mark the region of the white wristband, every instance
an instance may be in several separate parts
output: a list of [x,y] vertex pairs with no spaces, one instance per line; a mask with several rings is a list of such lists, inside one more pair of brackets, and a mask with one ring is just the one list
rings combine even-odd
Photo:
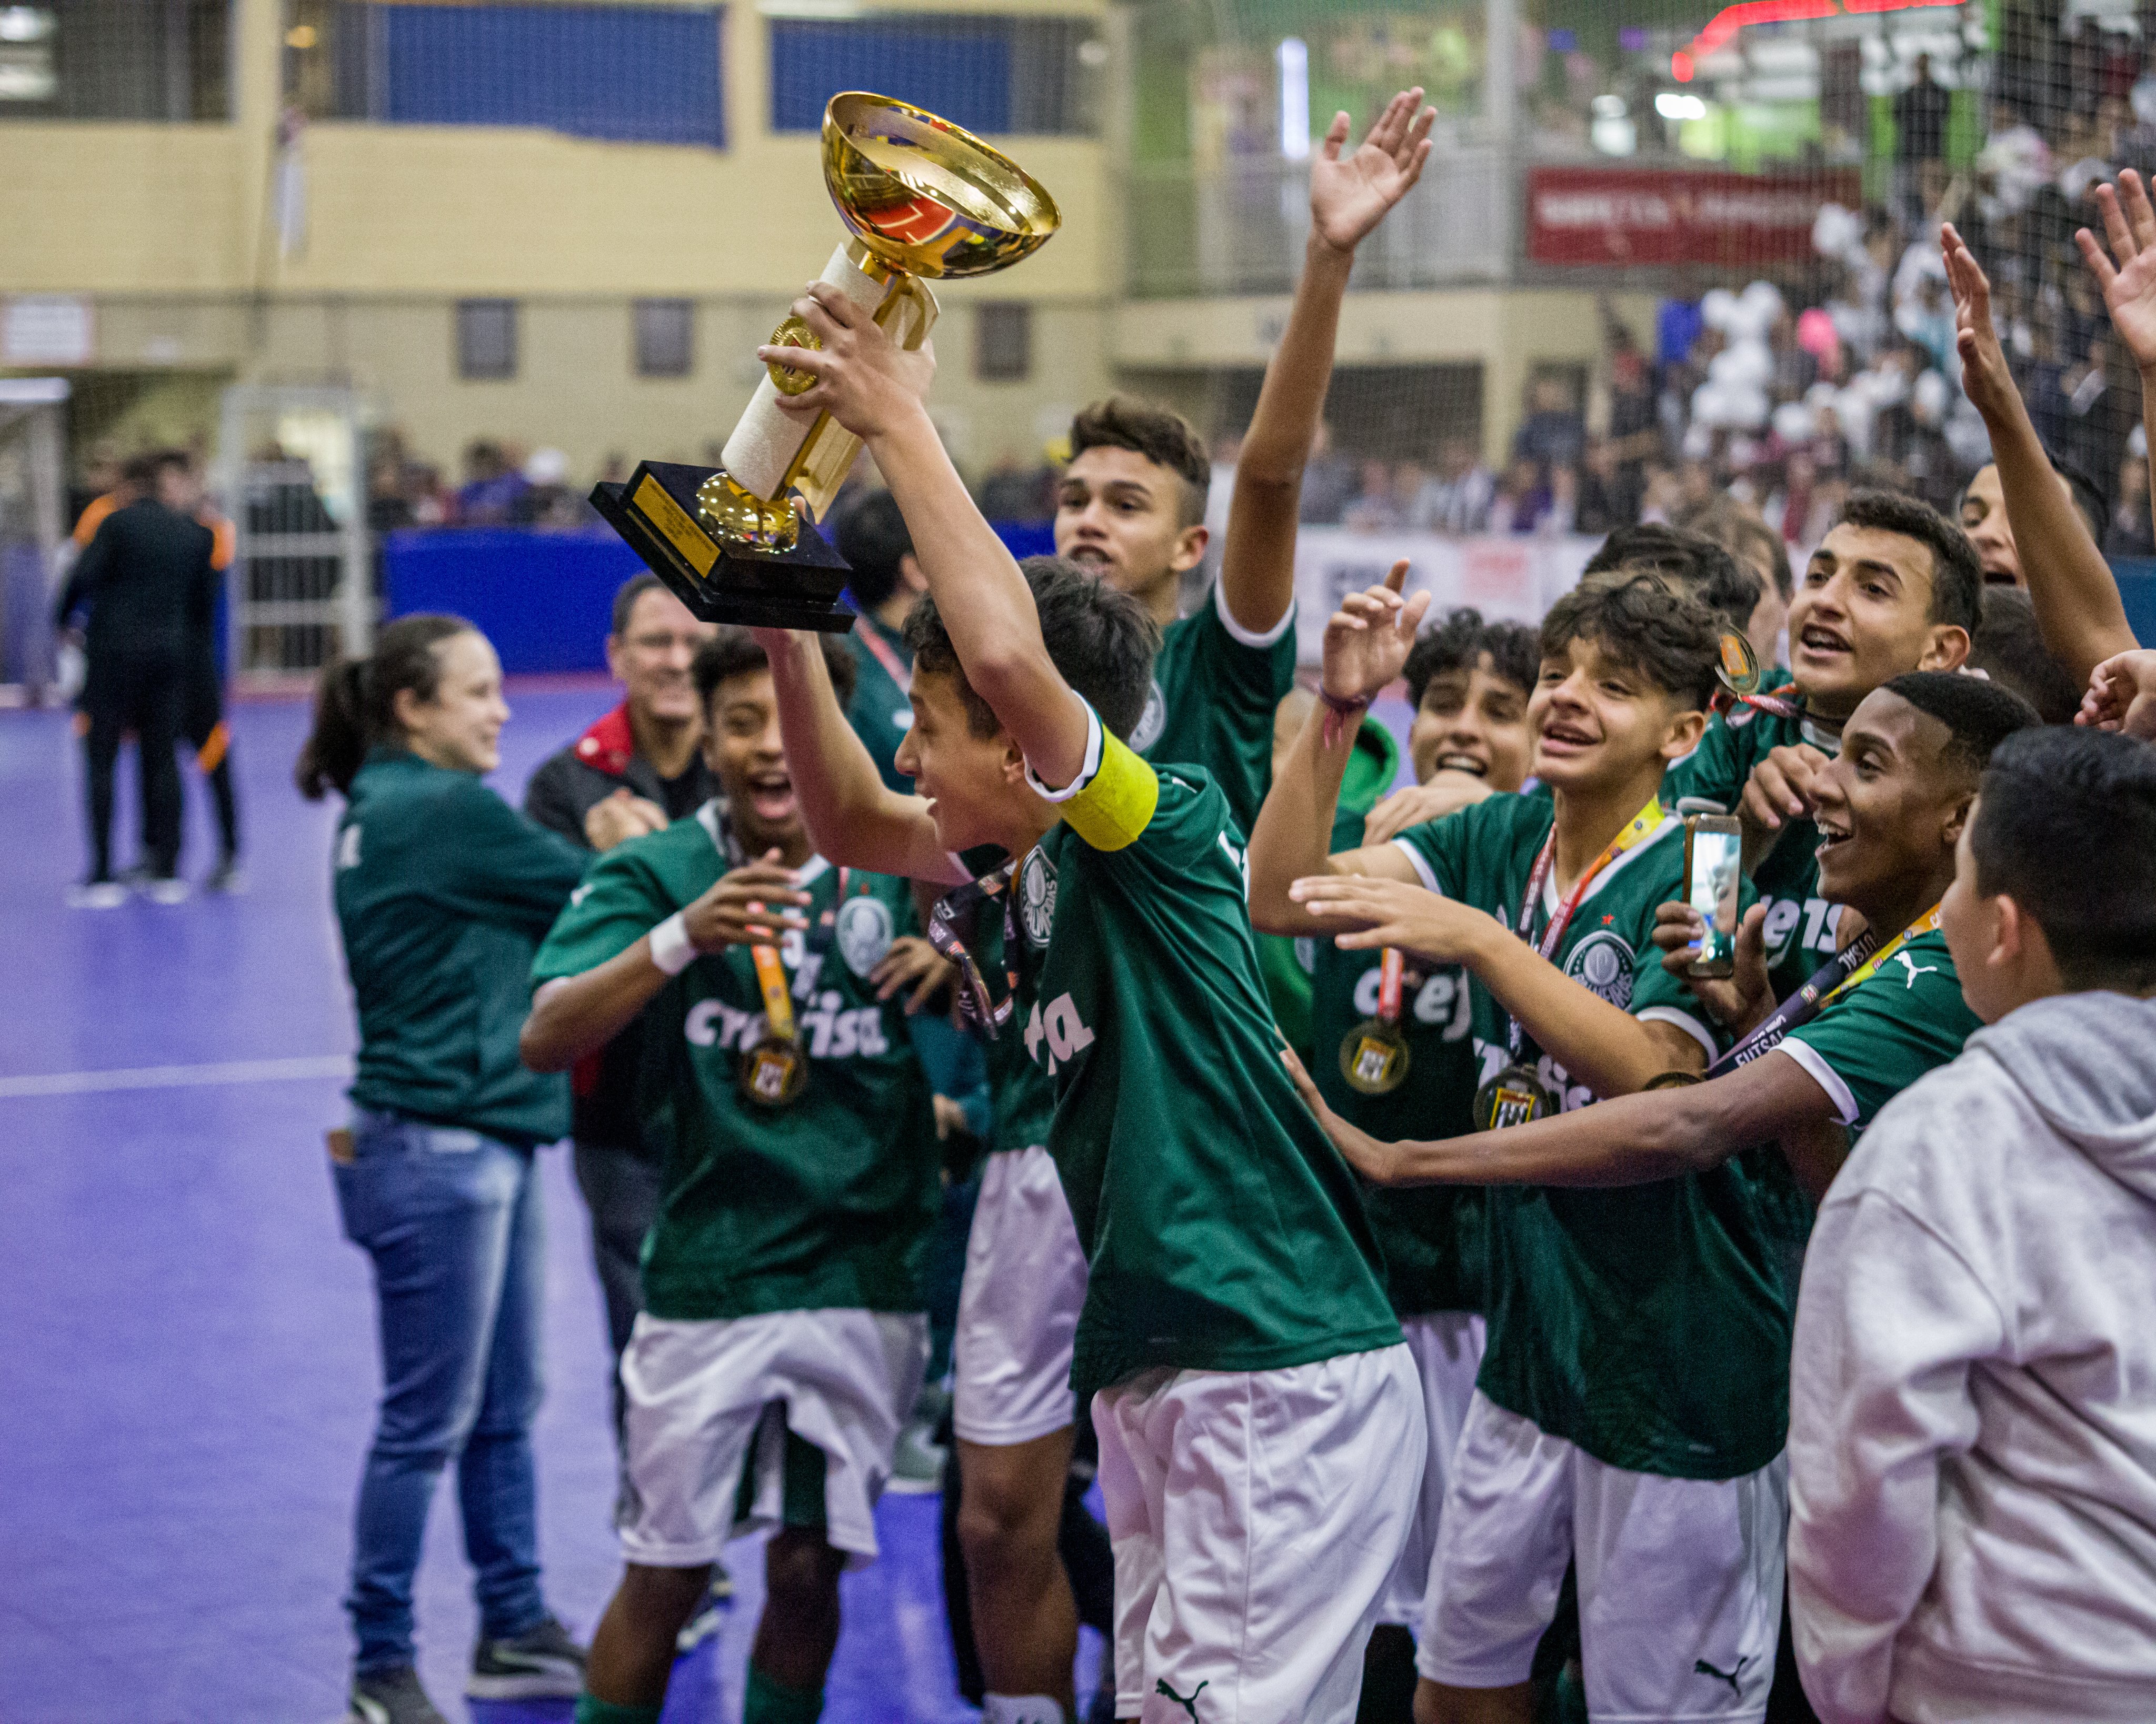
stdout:
[[670,977],[678,976],[698,955],[687,932],[684,913],[679,911],[651,928],[649,936],[651,960],[662,972]]

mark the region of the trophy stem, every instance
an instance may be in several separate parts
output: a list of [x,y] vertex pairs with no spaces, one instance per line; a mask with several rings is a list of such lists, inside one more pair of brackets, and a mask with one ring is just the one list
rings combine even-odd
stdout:
[[[821,521],[857,455],[860,441],[823,413],[805,424],[778,407],[780,394],[775,381],[765,376],[721,452],[722,466],[737,485],[751,495],[776,501],[798,492],[813,521]],[[859,262],[851,254],[867,250],[857,239],[837,247],[819,279],[836,287],[862,310],[869,311],[902,348],[917,348],[937,318],[934,297],[920,280],[869,255]]]

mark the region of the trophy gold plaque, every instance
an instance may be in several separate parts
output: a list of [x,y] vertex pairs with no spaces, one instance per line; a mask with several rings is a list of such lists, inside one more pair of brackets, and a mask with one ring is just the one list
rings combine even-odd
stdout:
[[[644,461],[623,484],[603,482],[591,494],[594,507],[696,615],[707,620],[844,632],[855,616],[842,598],[848,567],[817,529],[855,460],[860,441],[824,413],[806,422],[777,404],[814,386],[810,374],[773,362],[721,451],[721,468]],[[927,279],[984,275],[1019,262],[1055,233],[1060,216],[1050,194],[1002,153],[952,123],[890,97],[848,91],[829,100],[822,128],[822,168],[831,198],[851,236],[834,251],[820,277],[865,310],[904,349],[917,348],[938,316]],[[768,345],[814,347],[819,343],[798,317],[788,316]]]

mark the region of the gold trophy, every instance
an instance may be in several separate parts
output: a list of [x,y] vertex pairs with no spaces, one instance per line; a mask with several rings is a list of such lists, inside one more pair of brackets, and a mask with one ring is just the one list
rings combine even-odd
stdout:
[[[818,531],[860,448],[860,440],[824,413],[806,422],[780,409],[778,400],[814,387],[811,375],[773,362],[721,451],[721,468],[643,461],[624,484],[603,482],[591,495],[594,507],[696,615],[707,620],[845,632],[855,614],[842,598],[848,567]],[[847,91],[829,100],[821,133],[827,190],[851,236],[834,251],[820,276],[863,309],[904,349],[918,348],[939,313],[925,279],[983,275],[1019,262],[1055,233],[1061,218],[1050,194],[1001,152],[952,123],[889,97]],[[774,331],[770,345],[816,346],[816,336],[792,315]]]

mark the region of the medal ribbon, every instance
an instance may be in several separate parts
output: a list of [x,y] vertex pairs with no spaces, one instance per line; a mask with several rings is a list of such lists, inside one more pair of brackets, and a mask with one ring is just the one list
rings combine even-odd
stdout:
[[1869,978],[1911,939],[1940,926],[1940,906],[1936,905],[1881,947],[1876,931],[1869,929],[1818,971],[1738,1044],[1708,1066],[1707,1077],[1720,1076],[1748,1064],[1779,1046],[1791,1031],[1810,1022],[1839,995]]
[[1399,949],[1388,947],[1382,951],[1379,992],[1377,1015],[1385,1024],[1397,1026],[1401,1018],[1404,968],[1404,957]]
[[[769,1033],[778,1039],[791,1042],[797,1039],[788,979],[778,949],[772,944],[752,944],[751,951],[764,1004]],[[761,906],[751,905],[752,911],[761,910]]]
[[903,695],[910,695],[911,670],[866,617],[856,617],[853,631],[876,659]]
[[[938,953],[958,965],[962,986],[958,995],[962,1014],[992,1036],[1009,1019],[1014,1007],[1019,980],[1015,967],[1017,931],[1010,890],[1018,865],[1015,858],[988,874],[957,887],[937,901],[932,911],[927,931],[930,942]],[[957,932],[957,921],[998,895],[1004,899],[1004,956],[1007,992],[1000,1003],[991,1001],[986,984],[964,937]]]
[[[1539,942],[1530,935],[1535,906],[1540,900],[1553,865],[1555,836],[1554,823],[1531,872],[1518,918],[1517,931],[1522,939],[1529,941],[1545,961],[1550,960],[1560,945],[1571,920],[1594,880],[1613,862],[1659,829],[1665,816],[1657,796],[1654,796],[1585,870],[1553,916]],[[1520,1057],[1523,1036],[1517,1018],[1508,1018],[1508,1040],[1511,1056],[1516,1063]]]

